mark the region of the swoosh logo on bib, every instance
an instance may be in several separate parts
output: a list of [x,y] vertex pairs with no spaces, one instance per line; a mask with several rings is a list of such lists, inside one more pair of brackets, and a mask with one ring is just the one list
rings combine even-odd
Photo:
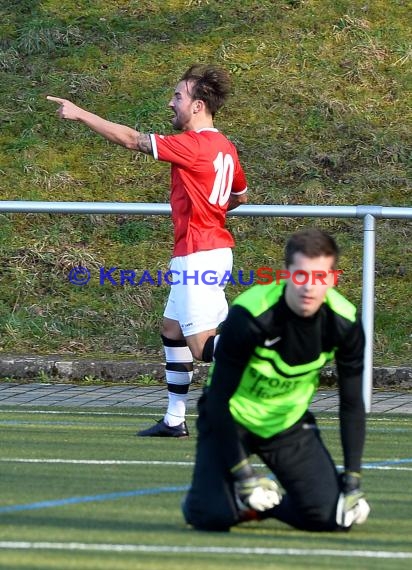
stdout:
[[279,336],[273,339],[266,339],[264,342],[264,346],[266,347],[270,347],[272,346],[281,340],[281,337]]

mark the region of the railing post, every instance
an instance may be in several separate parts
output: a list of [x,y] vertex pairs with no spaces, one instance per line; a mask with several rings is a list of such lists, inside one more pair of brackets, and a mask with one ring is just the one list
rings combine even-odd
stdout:
[[374,325],[374,304],[375,292],[374,288],[375,278],[375,238],[376,220],[374,216],[367,214],[364,217],[363,228],[364,232],[363,251],[362,301],[362,320],[365,333],[365,350],[364,363],[363,386],[363,396],[366,412],[371,412],[371,405],[373,386],[373,347]]

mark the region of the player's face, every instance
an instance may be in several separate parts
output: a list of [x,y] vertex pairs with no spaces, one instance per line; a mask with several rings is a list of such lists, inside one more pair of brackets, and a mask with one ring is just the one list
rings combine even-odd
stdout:
[[190,122],[193,117],[193,107],[195,102],[191,97],[189,92],[191,84],[185,81],[181,81],[176,87],[174,94],[169,103],[169,107],[173,110],[174,116],[172,119],[172,124],[175,129],[183,131],[190,129]]
[[286,302],[290,309],[300,316],[305,317],[311,316],[317,312],[323,303],[327,290],[335,284],[336,275],[333,271],[334,257],[330,256],[322,256],[314,258],[310,258],[300,253],[295,253],[293,257],[293,263],[287,268],[290,272],[290,276],[287,281],[285,296]]

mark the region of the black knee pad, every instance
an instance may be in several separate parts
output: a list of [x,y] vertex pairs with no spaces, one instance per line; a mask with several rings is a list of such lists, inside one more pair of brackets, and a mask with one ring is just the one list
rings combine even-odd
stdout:
[[161,334],[161,339],[164,346],[173,347],[182,347],[187,346],[186,340],[185,339],[175,340],[169,338]]

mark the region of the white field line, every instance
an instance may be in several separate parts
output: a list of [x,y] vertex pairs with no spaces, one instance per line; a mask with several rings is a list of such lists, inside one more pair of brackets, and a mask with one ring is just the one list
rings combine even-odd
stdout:
[[183,546],[116,544],[90,543],[68,542],[36,542],[14,541],[0,541],[0,549],[37,550],[57,550],[133,553],[139,552],[150,553],[185,554],[202,553],[228,555],[234,554],[247,555],[261,555],[282,556],[286,555],[301,556],[325,556],[350,558],[354,557],[363,558],[390,559],[412,559],[412,552],[361,550],[313,549],[283,548],[268,548],[228,547],[210,546],[206,547],[194,546]]
[[[52,426],[57,428],[61,427],[96,428],[102,429],[108,426],[113,427],[113,423],[109,423],[100,421],[90,421],[78,423],[74,419],[60,420],[61,421],[45,420],[36,421],[32,420],[24,420],[20,421],[16,420],[0,420],[0,426],[14,427],[19,426],[30,426],[37,427]],[[394,428],[389,425],[386,427],[368,427],[368,433],[409,433],[412,431],[412,427],[404,427]],[[320,428],[322,432],[327,431],[336,431],[336,425],[321,425]],[[129,427],[130,423],[118,423],[114,424],[115,429]],[[158,418],[160,414],[155,414],[152,416]],[[187,414],[186,418],[191,416]],[[137,419],[135,415],[133,419]]]
[[5,463],[9,462],[14,463],[29,463],[52,464],[65,464],[88,465],[147,465],[182,466],[193,466],[194,462],[189,462],[148,460],[98,460],[86,459],[82,460],[53,458],[49,459],[33,458],[0,458],[0,462]]
[[[73,415],[102,416],[113,416],[138,417],[159,417],[159,413],[153,413],[145,411],[138,412],[138,411],[125,412],[107,411],[85,411],[57,410],[42,410],[10,409],[0,409],[0,414],[22,414],[59,415]],[[198,414],[192,413],[187,413],[185,417],[191,417],[196,418]],[[142,407],[138,408],[142,410]]]
[[[145,410],[144,407],[139,407],[129,412],[109,411],[83,410],[85,411],[64,409],[57,410],[45,409],[26,409],[22,408],[16,409],[0,409],[0,414],[19,414],[58,415],[75,415],[100,416],[120,416],[137,418],[135,417],[159,417],[159,413],[153,413]],[[390,418],[386,413],[382,413],[382,417],[368,417],[368,424],[383,422],[390,424],[392,420]],[[329,416],[325,418],[324,417],[320,418],[322,423],[321,428],[329,423],[335,422],[339,420],[339,416]],[[408,414],[403,417],[395,419],[397,423],[405,423],[411,425],[412,419]],[[197,413],[187,413],[186,417],[197,418]],[[321,414],[323,412],[314,412],[317,414]]]
[[[187,461],[131,460],[104,460],[82,459],[45,458],[0,458],[0,463],[17,463],[40,464],[63,464],[86,465],[135,465],[148,466],[152,465],[161,466],[174,466],[193,467],[194,463]],[[412,467],[404,467],[399,465],[395,459],[392,465],[364,465],[363,470],[387,470],[408,471],[412,471]],[[256,467],[263,467],[263,464],[258,463],[253,465]]]

